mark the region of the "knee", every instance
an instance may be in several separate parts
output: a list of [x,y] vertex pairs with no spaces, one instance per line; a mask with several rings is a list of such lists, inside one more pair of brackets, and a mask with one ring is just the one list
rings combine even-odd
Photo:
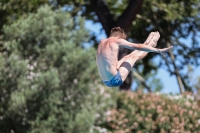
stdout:
[[138,60],[140,60],[144,58],[145,56],[144,55],[140,55],[139,57],[138,55]]
[[121,76],[122,82],[124,82],[127,77],[129,73],[129,70],[126,68],[121,68],[120,67],[119,72]]

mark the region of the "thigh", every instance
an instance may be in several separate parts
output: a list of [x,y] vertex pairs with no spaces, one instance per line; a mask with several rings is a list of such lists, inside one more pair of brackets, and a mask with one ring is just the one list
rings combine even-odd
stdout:
[[[135,50],[129,54],[125,56],[121,59],[120,59],[117,64],[117,68],[118,70],[124,61],[132,56],[132,57],[135,56],[139,56],[139,55],[141,51]],[[143,52],[143,51],[142,50],[142,52]]]
[[122,64],[129,56],[130,55],[127,55],[125,56],[118,61],[117,64],[117,69],[119,69]]
[[138,60],[138,57],[136,56],[130,56],[128,57],[123,61],[118,70],[119,70],[122,80],[123,81],[126,79],[129,73],[132,69],[132,68],[137,60]]

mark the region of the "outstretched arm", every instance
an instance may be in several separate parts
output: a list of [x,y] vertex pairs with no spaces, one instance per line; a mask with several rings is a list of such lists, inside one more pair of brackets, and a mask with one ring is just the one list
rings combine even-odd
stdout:
[[119,46],[134,50],[138,50],[148,52],[153,52],[160,53],[168,50],[172,48],[174,46],[171,46],[167,48],[158,49],[153,47],[151,47],[147,45],[141,44],[137,44],[129,42],[123,39],[119,39],[118,38],[117,43]]

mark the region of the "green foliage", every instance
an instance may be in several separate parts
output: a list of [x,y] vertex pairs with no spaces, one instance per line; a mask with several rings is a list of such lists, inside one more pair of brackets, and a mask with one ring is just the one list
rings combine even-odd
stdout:
[[[161,79],[156,76],[157,75],[157,71],[153,71],[152,69],[152,71],[148,73],[144,76],[143,75],[143,79],[145,79],[145,83],[149,86],[152,92],[160,92],[163,88],[163,84],[161,80]],[[136,83],[137,83],[136,90],[144,90],[144,87],[141,83],[137,78],[137,77],[134,76],[133,78]],[[145,71],[142,67],[138,67],[141,69],[136,71],[141,75],[143,74],[141,73]],[[139,63],[141,61],[140,59]],[[134,68],[133,71],[135,71]]]
[[200,125],[199,121],[200,115],[200,109],[192,97],[188,95],[176,96],[166,96],[154,94],[153,93],[145,94],[140,91],[136,92],[137,93],[127,92],[119,93],[117,103],[117,108],[112,109],[103,126],[101,126],[105,128],[112,132],[134,132],[132,133],[139,132],[161,133],[170,132],[188,132],[197,133],[200,129]]
[[0,22],[1,20],[0,26],[0,30],[2,33],[2,26],[5,24],[12,22],[13,20],[17,20],[19,18],[23,15],[31,12],[35,12],[38,8],[39,7],[43,4],[46,3],[48,3],[48,0],[28,0],[30,1],[24,0],[0,0],[0,15],[1,13]]
[[[39,7],[44,4],[48,4],[50,2],[47,0],[0,0],[0,23],[0,39],[2,39],[1,37],[3,33],[3,27],[4,25],[8,25],[19,19],[21,17],[32,12],[36,12]],[[4,49],[3,48],[2,43],[0,40],[0,52],[6,50]]]
[[[82,43],[88,41],[88,32],[84,27],[84,19],[79,16],[77,16],[74,20],[69,13],[65,13],[60,9],[55,12],[48,6],[44,6],[39,8],[36,14],[30,14],[19,19],[12,24],[4,27],[4,47],[6,51],[1,53],[0,60],[0,96],[1,100],[0,105],[0,132],[4,133],[13,131],[23,133],[76,133],[78,132],[87,133],[91,130],[94,123],[98,123],[96,116],[97,113],[104,119],[103,111],[115,105],[114,104],[109,92],[99,84],[99,77],[95,62],[95,50],[91,48],[86,50],[82,48]],[[102,96],[107,95],[107,97]]]
[[[198,52],[194,52],[198,49],[200,49],[199,44],[198,36],[199,28],[199,10],[200,8],[198,0],[179,1],[177,0],[166,0],[162,1],[158,0],[146,0],[143,4],[142,9],[138,15],[137,14],[137,19],[133,22],[131,31],[131,35],[141,42],[145,41],[145,36],[147,36],[149,32],[154,31],[159,31],[161,35],[160,39],[157,46],[160,47],[165,47],[170,45],[174,45],[171,53],[167,52],[165,57],[161,57],[158,64],[167,70],[170,75],[177,76],[175,71],[179,71],[181,80],[182,80],[185,91],[192,91],[193,86],[190,85],[191,80],[188,76],[188,71],[183,71],[186,70],[188,65],[197,66],[200,64],[199,56]],[[147,64],[152,58],[156,56],[156,54],[150,54],[143,60],[142,64],[136,64],[136,67],[139,67],[140,65],[144,65],[146,69],[144,70],[149,70],[146,68],[153,68]]]

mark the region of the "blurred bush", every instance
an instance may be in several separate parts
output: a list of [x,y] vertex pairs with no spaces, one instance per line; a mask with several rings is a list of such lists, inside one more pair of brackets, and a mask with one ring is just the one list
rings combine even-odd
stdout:
[[106,120],[103,127],[112,132],[121,133],[130,133],[128,132],[137,133],[166,133],[170,132],[171,133],[200,133],[200,108],[195,101],[193,97],[189,95],[175,96],[160,95],[151,93],[145,94],[139,91],[135,93],[131,92],[123,92],[118,94],[117,104],[117,108],[110,110],[109,115]]
[[89,33],[84,27],[84,19],[80,16],[74,18],[68,13],[62,11],[61,9],[54,11],[48,6],[43,6],[37,10],[37,13],[28,14],[15,21],[13,24],[4,26],[4,30],[3,45],[5,51],[0,54],[0,133],[81,133],[88,133],[94,123],[98,123],[104,119],[103,112],[110,108],[115,106],[109,90],[104,88],[99,84],[100,80],[95,63],[95,51],[93,48],[89,49],[83,49],[82,43],[88,41]]

